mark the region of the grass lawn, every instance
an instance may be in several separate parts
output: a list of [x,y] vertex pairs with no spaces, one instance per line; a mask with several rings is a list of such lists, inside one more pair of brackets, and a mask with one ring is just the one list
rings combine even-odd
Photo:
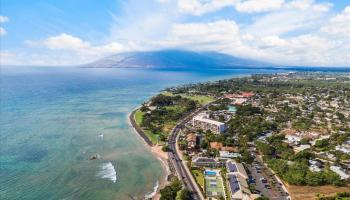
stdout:
[[182,97],[183,97],[197,101],[202,105],[204,105],[214,101],[216,99],[214,98],[209,96],[201,95],[182,95]]
[[197,183],[202,189],[203,191],[204,189],[204,175],[202,171],[197,169],[191,169],[192,174],[193,174],[195,179]]
[[153,134],[150,130],[144,130],[145,135],[150,139],[153,144],[157,144],[158,142],[158,135],[157,134]]
[[145,113],[139,110],[136,111],[134,117],[135,115],[135,120],[138,126],[139,124],[139,127],[142,122],[143,118],[143,117]]
[[171,92],[165,91],[161,93],[164,95],[167,96],[173,96],[173,94]]
[[[158,135],[156,134],[154,134],[149,130],[142,129],[147,137],[150,139],[153,144],[157,144],[158,140]],[[141,122],[142,124],[143,117],[145,113],[139,110],[137,110],[134,115],[135,117],[135,121],[138,126],[141,127]]]
[[[197,101],[202,105],[204,105],[209,103],[216,100],[215,99],[215,98],[209,96],[201,95],[193,95],[181,94],[182,97],[190,99]],[[174,95],[170,92],[166,91],[161,94],[168,96],[172,96]]]

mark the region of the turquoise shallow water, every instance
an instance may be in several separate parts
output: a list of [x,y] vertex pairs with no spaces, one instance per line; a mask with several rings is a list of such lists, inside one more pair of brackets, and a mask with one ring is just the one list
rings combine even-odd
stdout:
[[[1,70],[1,116],[0,120],[1,130],[0,139],[1,143],[0,160],[0,199],[85,199],[128,199],[132,196],[141,199],[147,193],[153,190],[154,186],[164,173],[159,161],[153,157],[129,125],[127,118],[129,112],[150,97],[166,87],[178,84],[216,79],[262,72],[268,73],[277,71],[263,70],[222,70],[201,72],[167,71],[162,70],[118,69],[38,68],[11,68]],[[89,156],[100,153],[102,159],[90,161]]]

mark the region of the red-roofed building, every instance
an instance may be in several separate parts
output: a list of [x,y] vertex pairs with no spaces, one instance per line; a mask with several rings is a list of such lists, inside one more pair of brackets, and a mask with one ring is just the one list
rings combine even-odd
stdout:
[[229,99],[236,98],[249,98],[255,95],[254,94],[253,92],[243,92],[240,94],[235,93],[231,94],[224,94],[226,95],[223,97],[227,98],[231,98]]
[[249,98],[255,95],[254,94],[253,92],[243,92],[242,95],[244,98]]

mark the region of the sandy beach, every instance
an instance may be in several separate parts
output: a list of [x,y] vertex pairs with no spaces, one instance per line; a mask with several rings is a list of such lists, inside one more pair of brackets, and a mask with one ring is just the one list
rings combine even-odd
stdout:
[[134,112],[139,108],[136,108],[133,112],[129,113],[128,121],[129,123],[133,128],[136,134],[140,136],[148,150],[161,162],[164,169],[165,174],[164,175],[159,182],[159,187],[158,187],[156,192],[151,199],[158,200],[160,199],[160,189],[164,187],[168,184],[167,178],[170,173],[171,173],[168,165],[168,153],[163,151],[161,145],[152,145],[148,142],[150,141],[146,141],[144,136],[138,131],[139,127],[134,127],[138,125],[136,125],[134,117]]

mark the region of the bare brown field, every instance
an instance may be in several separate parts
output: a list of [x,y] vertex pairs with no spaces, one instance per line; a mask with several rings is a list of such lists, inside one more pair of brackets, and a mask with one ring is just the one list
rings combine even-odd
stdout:
[[350,191],[350,187],[349,186],[345,187],[337,187],[329,185],[325,186],[319,186],[315,187],[307,186],[295,186],[287,185],[287,188],[293,200],[315,200],[317,194],[328,196],[330,196],[334,195],[339,192],[348,192]]

